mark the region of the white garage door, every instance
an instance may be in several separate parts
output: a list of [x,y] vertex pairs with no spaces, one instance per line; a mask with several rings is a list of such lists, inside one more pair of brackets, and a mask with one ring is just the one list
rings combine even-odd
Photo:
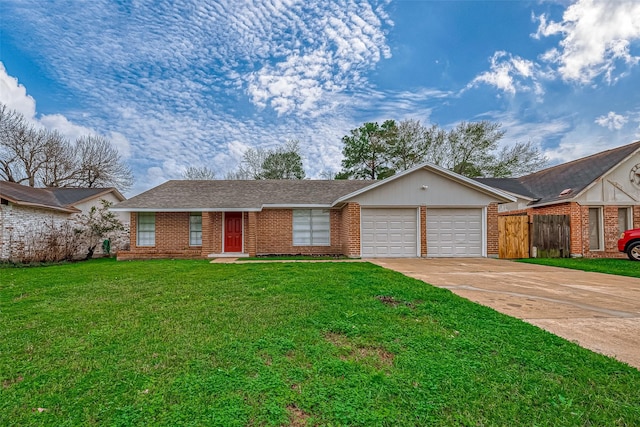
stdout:
[[427,208],[427,257],[469,257],[482,256],[482,209],[433,209]]
[[361,233],[362,257],[417,257],[417,209],[402,209],[362,208],[361,213]]

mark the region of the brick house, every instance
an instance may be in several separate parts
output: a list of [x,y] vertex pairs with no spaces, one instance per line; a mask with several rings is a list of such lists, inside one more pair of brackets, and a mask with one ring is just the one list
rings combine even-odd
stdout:
[[[126,199],[116,188],[35,188],[10,182],[0,181],[0,261],[18,261],[28,259],[30,254],[42,246],[52,230],[71,232],[80,217],[88,212],[92,207],[101,205],[101,200],[105,200],[115,204]],[[128,230],[119,237],[123,246],[128,240]],[[127,229],[129,215],[119,215],[120,219]],[[100,253],[100,248],[95,252]]]
[[633,143],[539,171],[519,178],[490,178],[477,180],[487,185],[501,189],[516,198],[515,202],[501,203],[498,208],[499,215],[528,215],[530,223],[534,215],[566,215],[570,217],[570,255],[574,257],[624,257],[617,249],[617,241],[622,231],[633,228],[640,228],[640,140]]
[[116,205],[111,210],[130,213],[130,250],[118,252],[118,259],[171,258],[196,258],[285,254],[344,255],[351,257],[492,256],[497,255],[497,204],[516,200],[503,192],[430,164],[423,164],[381,181],[334,180],[250,180],[170,181]]

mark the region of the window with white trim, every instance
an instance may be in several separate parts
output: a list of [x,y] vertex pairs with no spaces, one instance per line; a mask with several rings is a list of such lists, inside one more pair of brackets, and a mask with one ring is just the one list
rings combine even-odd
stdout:
[[293,246],[330,246],[330,210],[326,209],[297,209],[293,211]]
[[155,212],[138,212],[137,217],[137,246],[155,246]]
[[190,212],[189,230],[190,242],[190,246],[202,246],[202,213]]
[[621,233],[632,228],[630,227],[631,219],[631,208],[626,207],[624,208],[618,208],[618,217],[619,233]]
[[596,207],[594,208],[589,208],[589,250],[602,250],[602,212],[600,207]]

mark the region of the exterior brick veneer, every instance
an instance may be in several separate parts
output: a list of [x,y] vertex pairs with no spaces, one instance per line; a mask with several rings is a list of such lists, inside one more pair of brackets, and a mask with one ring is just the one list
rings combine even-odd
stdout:
[[[29,258],[29,254],[38,248],[46,247],[48,237],[64,230],[73,234],[75,229],[84,229],[83,223],[86,212],[74,213],[67,213],[48,209],[17,205],[10,203],[0,205],[0,261],[20,261]],[[111,246],[113,253],[127,246],[129,242],[129,224],[123,220],[124,230],[110,233],[107,237],[111,239]],[[75,257],[82,258],[86,256],[89,244],[85,238],[80,239]],[[97,244],[93,256],[103,255],[101,242]],[[100,200],[95,200],[91,204],[85,203],[87,210],[92,206],[100,206]]]
[[[250,256],[278,254],[337,255],[360,256],[360,206],[356,203],[349,203],[342,209],[330,209],[330,232],[331,238],[329,246],[293,246],[293,211],[289,209],[266,209],[260,212],[245,212],[243,217],[244,223],[243,231],[244,245],[244,252]],[[138,246],[137,241],[137,213],[131,213],[131,245],[129,251],[118,251],[118,260],[152,258],[205,258],[212,254],[223,254],[223,212],[202,212],[202,246],[189,246],[189,212],[155,212],[156,237],[155,246]]]
[[[617,243],[620,233],[618,226],[618,208],[628,208],[628,206],[604,206],[602,210],[604,229],[604,250],[589,250],[589,208],[602,206],[583,206],[574,201],[547,206],[531,208],[500,213],[499,216],[508,216],[526,213],[531,224],[533,215],[570,215],[571,236],[570,251],[572,257],[603,258],[625,258],[624,254],[618,251]],[[640,228],[640,206],[633,206],[633,223],[631,228]]]
[[338,255],[342,254],[342,211],[337,209],[330,210],[330,246],[293,246],[293,211],[290,209],[266,209],[257,213],[256,242],[257,240],[256,255],[289,254],[294,255],[298,254],[315,255]]
[[[309,255],[345,255],[349,257],[359,257],[361,249],[360,222],[361,209],[357,202],[346,203],[341,209],[330,209],[330,222],[331,238],[329,246],[293,246],[293,209],[265,209],[260,212],[244,212],[243,219],[244,253],[250,256],[279,254],[290,255],[304,254]],[[224,252],[223,244],[224,216],[222,212],[202,212],[202,246],[189,246],[189,212],[156,212],[156,243],[153,247],[137,245],[137,214],[132,212],[130,217],[131,243],[129,251],[118,251],[118,260],[156,258],[206,258],[212,254],[220,254]],[[496,203],[492,203],[487,210],[487,256],[498,256],[498,229],[497,225],[498,209]],[[428,211],[427,206],[421,206],[419,218],[420,224],[420,253],[422,257],[428,256],[426,222]],[[636,215],[640,220],[640,212]]]
[[420,206],[420,251],[421,257],[427,257],[427,232],[426,228],[427,208],[426,206]]
[[487,208],[487,257],[498,257],[499,252],[498,219],[498,203],[491,203]]
[[349,257],[359,257],[361,252],[360,219],[360,205],[357,203],[347,203],[342,210],[342,227],[341,231],[342,243],[342,254],[343,254]]

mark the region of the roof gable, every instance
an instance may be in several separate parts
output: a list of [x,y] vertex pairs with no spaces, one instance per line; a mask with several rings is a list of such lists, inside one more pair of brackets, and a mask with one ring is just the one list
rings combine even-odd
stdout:
[[414,174],[419,171],[427,171],[440,176],[447,180],[455,182],[467,188],[484,194],[500,202],[515,201],[512,197],[499,189],[481,183],[428,162],[426,162],[380,181],[376,181],[370,185],[362,188],[352,193],[346,195],[337,200],[336,203],[348,200],[365,193],[372,191],[381,186],[386,185],[397,180],[401,180],[408,175]]
[[[631,144],[605,151],[586,157],[545,169],[529,175],[518,178],[519,182],[537,196],[536,204],[543,204],[571,200],[580,194],[599,178],[633,154],[640,150],[640,140]],[[572,190],[567,192],[564,190]]]

